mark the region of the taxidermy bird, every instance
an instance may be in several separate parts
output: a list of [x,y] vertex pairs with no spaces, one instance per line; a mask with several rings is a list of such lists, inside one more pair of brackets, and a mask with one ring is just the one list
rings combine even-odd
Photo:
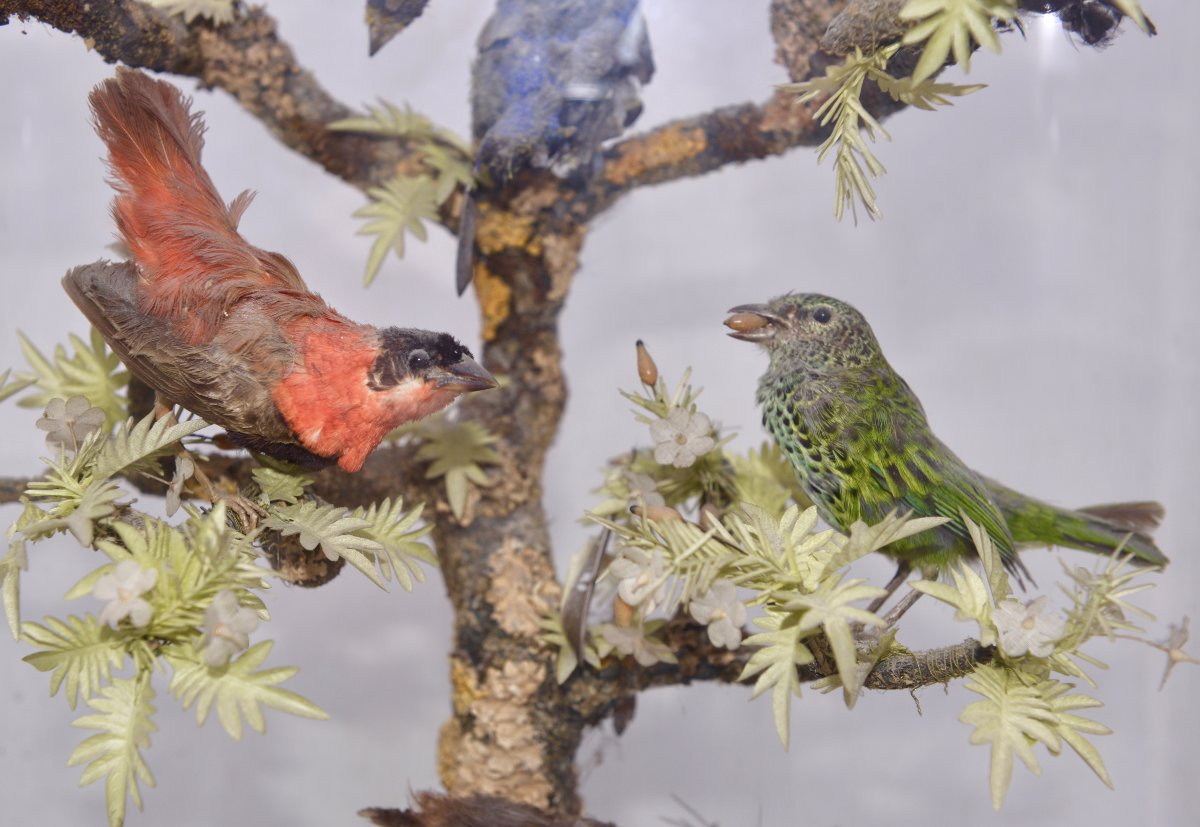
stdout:
[[237,231],[238,220],[252,199],[247,191],[225,204],[201,164],[204,124],[175,86],[120,67],[115,78],[100,83],[89,96],[96,129],[107,147],[116,195],[113,211],[120,237],[132,256],[131,265],[96,264],[74,269],[62,281],[69,295],[131,371],[156,391],[161,402],[179,405],[228,430],[235,441],[257,451],[313,468],[335,463],[354,472],[391,429],[444,408],[462,393],[494,387],[494,378],[449,334],[409,328],[378,328],[349,321],[309,290],[292,264],[281,255],[252,246]]
[[[600,144],[621,134],[641,114],[640,85],[650,81],[654,68],[649,39],[639,0],[499,0],[494,13],[482,29],[472,73],[472,115],[477,173],[485,173],[493,186],[502,186],[524,167],[549,168],[561,177],[589,167]],[[474,205],[468,197],[460,231],[458,290],[462,293],[470,279],[474,229]]]
[[1023,495],[973,471],[932,433],[918,398],[885,359],[869,325],[858,311],[841,301],[817,294],[799,294],[733,308],[727,323],[734,338],[761,344],[769,354],[770,366],[758,384],[757,400],[762,408],[764,425],[792,464],[801,485],[827,522],[845,532],[856,519],[874,523],[896,509],[920,516],[947,516],[948,523],[889,545],[887,551],[901,562],[900,580],[913,568],[944,570],[952,561],[975,554],[962,514],[987,531],[1007,569],[1019,578],[1027,573],[1016,552],[1021,548],[1043,545],[1063,546],[1107,554],[1119,547],[1141,564],[1163,566],[1168,561],[1149,536],[1165,512],[1157,502],[1139,502],[1066,510]]

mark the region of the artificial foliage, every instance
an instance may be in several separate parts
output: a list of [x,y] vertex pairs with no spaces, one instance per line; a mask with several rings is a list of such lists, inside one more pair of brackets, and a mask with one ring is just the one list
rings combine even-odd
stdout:
[[403,257],[405,237],[409,235],[423,241],[426,237],[425,221],[436,221],[438,211],[460,186],[470,184],[473,179],[472,167],[460,159],[471,156],[470,147],[450,131],[437,127],[427,118],[412,110],[407,104],[402,108],[381,99],[378,106],[366,105],[366,115],[338,120],[326,125],[331,130],[401,138],[418,146],[430,173],[411,176],[394,176],[382,186],[368,189],[370,202],[355,212],[354,216],[370,220],[359,229],[359,234],[375,236],[366,266],[363,284],[370,285],[378,273],[389,250],[394,250],[398,257]]
[[[740,679],[750,685],[751,697],[768,696],[779,739],[787,748],[791,706],[802,694],[804,667],[828,663],[814,687],[825,690],[840,688],[848,708],[861,701],[866,678],[881,659],[910,651],[903,645],[902,612],[869,611],[865,605],[886,592],[854,575],[853,563],[902,539],[945,523],[945,517],[914,518],[896,511],[872,526],[856,521],[845,535],[823,526],[771,443],[738,455],[711,424],[707,449],[684,466],[655,460],[657,444],[621,455],[606,470],[599,505],[585,516],[612,540],[601,565],[594,565],[601,542],[579,553],[571,563],[561,609],[542,620],[543,641],[557,650],[556,678],[563,683],[580,669],[603,669],[614,657],[631,656],[644,667],[675,657],[658,635],[668,618],[684,615],[706,624],[713,646],[749,650]],[[1076,690],[1075,680],[1096,685],[1084,666],[1104,666],[1083,647],[1096,638],[1134,640],[1169,652],[1181,650],[1148,640],[1132,617],[1150,617],[1129,598],[1152,585],[1147,579],[1156,569],[1130,566],[1127,554],[1101,558],[1095,569],[1067,568],[1055,590],[1069,602],[1061,613],[1044,596],[1019,602],[989,534],[963,515],[979,560],[952,565],[945,578],[912,581],[911,589],[949,605],[991,655],[958,674],[966,688],[982,697],[965,707],[960,719],[973,728],[969,742],[991,748],[989,785],[994,806],[1000,809],[1011,779],[1014,757],[1039,774],[1038,750],[1057,757],[1066,745],[1109,786],[1113,785],[1092,737],[1110,733],[1106,726],[1076,713],[1101,706],[1099,701]],[[663,435],[654,425],[681,411],[708,423],[686,378],[672,391],[656,369],[639,392],[621,392],[635,404],[634,419],[647,426],[652,440]],[[572,636],[563,618],[579,616],[578,594],[589,594],[582,633]],[[756,631],[746,636],[729,619],[748,617]]]
[[[139,420],[119,418],[123,382],[100,339],[93,337],[91,345],[73,337],[74,355],[59,347],[49,360],[21,338],[32,369],[4,387],[27,394],[20,403],[46,405],[40,427],[51,453],[45,474],[29,482],[20,500],[22,511],[8,531],[8,552],[0,562],[0,594],[11,635],[34,648],[23,660],[49,676],[51,696],[61,692],[72,710],[83,704],[92,709],[73,724],[94,731],[69,757],[70,765],[84,765],[82,785],[104,779],[109,824],[122,824],[128,800],[141,808],[141,787],[155,784],[145,755],[155,728],[155,683],[168,679],[166,688],[184,708],[195,708],[197,724],[204,724],[213,712],[231,738],[240,739],[245,728],[265,732],[265,708],[318,720],[328,716],[316,703],[280,686],[298,671],[294,666],[265,666],[274,642],[261,638],[260,623],[269,619],[265,596],[275,575],[263,562],[261,544],[267,532],[297,537],[303,549],[318,550],[329,560],[343,558],[382,588],[392,579],[408,590],[425,577],[420,564],[437,565],[432,551],[421,539],[430,529],[421,523],[422,506],[408,507],[397,497],[353,510],[324,503],[308,490],[313,477],[270,459],[253,471],[254,487],[242,494],[263,517],[253,526],[244,525],[221,498],[209,511],[188,502],[175,523],[138,509],[128,482],[138,476],[161,480],[178,499],[196,466],[187,445],[204,442],[205,421],[151,413]],[[29,621],[20,615],[20,580],[37,561],[36,542],[64,533],[105,560],[67,590],[65,600],[103,600],[99,614],[87,611]],[[65,400],[50,393],[91,390],[108,411],[77,392]],[[162,475],[173,466],[175,480]]]
[[[950,104],[950,99],[983,89],[985,84],[936,83],[933,78],[949,65],[958,65],[965,74],[970,72],[970,58],[975,49],[983,47],[997,53],[1001,51],[1000,33],[1017,25],[1020,0],[907,0],[898,14],[903,27],[899,39],[854,43],[841,62],[829,66],[824,75],[781,86],[784,91],[797,93],[797,104],[819,103],[812,116],[823,126],[830,126],[829,135],[818,149],[818,163],[832,154],[835,177],[834,216],[840,221],[848,208],[856,220],[860,204],[869,218],[879,218],[881,213],[871,180],[882,175],[886,169],[870,148],[878,135],[891,139],[863,102],[864,86],[869,82],[895,100],[925,111]],[[1147,34],[1154,32],[1138,0],[1113,0],[1113,4]],[[902,49],[919,49],[915,65],[905,59],[899,72],[888,69]]]

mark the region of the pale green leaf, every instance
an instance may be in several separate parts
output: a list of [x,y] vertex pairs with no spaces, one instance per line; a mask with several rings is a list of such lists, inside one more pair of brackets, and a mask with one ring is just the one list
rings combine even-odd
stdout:
[[378,572],[375,560],[383,549],[379,542],[361,535],[361,530],[372,526],[368,520],[352,515],[348,509],[316,501],[307,501],[294,505],[273,505],[262,525],[280,532],[285,536],[298,535],[301,546],[308,551],[319,547],[330,561],[343,558],[379,586],[386,587]]
[[981,577],[966,563],[950,567],[949,572],[952,583],[929,581],[918,581],[911,584],[912,588],[929,595],[956,608],[956,620],[975,620],[979,626],[979,640],[982,645],[987,646],[996,643],[997,637],[992,618],[992,606],[986,585]]
[[94,538],[94,522],[112,514],[116,510],[115,502],[125,494],[114,482],[103,480],[97,480],[87,485],[72,511],[64,517],[64,525],[82,546],[90,546]]
[[19,609],[20,581],[21,572],[27,569],[26,542],[14,531],[10,530],[9,547],[8,552],[0,562],[0,599],[3,603],[5,617],[14,640],[20,640],[20,613]]
[[178,15],[183,17],[185,23],[190,24],[198,16],[212,21],[215,26],[230,23],[234,20],[233,0],[140,0],[148,5],[158,8],[168,15]]
[[53,398],[69,399],[77,395],[86,397],[92,404],[104,411],[109,426],[125,418],[126,403],[122,393],[129,380],[129,375],[116,355],[111,352],[98,332],[92,328],[88,343],[73,334],[68,338],[75,351],[69,354],[62,345],[56,346],[52,361],[41,354],[25,336],[18,332],[21,349],[33,373],[17,373],[14,380],[38,385],[38,391],[25,396],[18,402],[22,407],[43,408]]
[[1141,6],[1139,0],[1112,0],[1112,2],[1122,13],[1131,18],[1142,31],[1148,34],[1153,33],[1152,28]]
[[156,710],[153,704],[154,692],[148,681],[148,673],[131,679],[118,679],[102,689],[100,695],[86,701],[98,714],[86,715],[72,722],[73,726],[100,731],[79,744],[68,759],[69,767],[88,762],[81,779],[81,787],[106,776],[106,798],[109,824],[115,827],[123,823],[126,809],[126,797],[131,798],[140,810],[142,804],[138,781],[152,787],[155,782],[140,752],[150,744],[150,734],[157,730],[152,718]]
[[152,412],[135,423],[132,418],[122,423],[109,441],[100,451],[96,459],[95,474],[99,479],[108,478],[127,470],[146,467],[150,462],[163,454],[182,438],[207,427],[207,423],[198,418],[179,423],[174,422],[171,416],[157,416]]
[[1005,23],[1012,21],[1016,14],[1015,0],[910,0],[900,11],[900,19],[915,22],[901,41],[907,45],[925,42],[920,58],[912,74],[912,82],[917,85],[938,72],[951,54],[964,71],[968,71],[972,41],[993,51],[999,52],[1000,44],[993,21]]
[[67,702],[73,710],[80,694],[86,699],[92,696],[102,684],[111,680],[111,671],[122,667],[126,651],[120,639],[109,627],[100,625],[92,615],[81,617],[71,615],[65,622],[53,617],[45,618],[45,626],[31,621],[21,624],[22,639],[41,650],[26,656],[22,659],[40,671],[51,672],[50,695],[55,695],[65,679]]
[[24,378],[17,378],[10,382],[7,381],[12,370],[5,370],[0,376],[0,401],[3,401],[18,393],[33,384],[37,380],[33,377],[29,375]]
[[297,716],[315,719],[328,719],[328,714],[317,705],[295,693],[275,686],[296,674],[298,669],[291,667],[279,667],[257,671],[273,647],[273,641],[263,641],[254,645],[225,667],[213,668],[206,665],[192,647],[173,647],[163,655],[174,671],[169,688],[186,710],[195,702],[197,725],[203,725],[214,704],[223,727],[232,738],[240,740],[243,733],[243,721],[258,733],[263,734],[266,726],[261,707],[271,708]]
[[305,489],[313,483],[313,477],[307,474],[289,471],[284,469],[263,465],[252,469],[252,476],[267,502],[282,502],[293,505],[304,493]]
[[814,655],[801,641],[802,632],[791,616],[774,613],[755,620],[755,625],[768,630],[746,638],[743,645],[759,648],[747,661],[738,681],[744,681],[758,674],[751,696],[756,698],[768,689],[772,690],[772,710],[778,736],[784,748],[788,749],[790,726],[790,698],[800,695],[800,685],[795,666],[813,662]]
[[419,540],[430,532],[431,526],[417,526],[424,507],[423,502],[405,512],[401,498],[392,500],[388,498],[379,503],[374,503],[368,509],[356,508],[352,515],[370,524],[356,532],[360,536],[365,537],[378,543],[384,553],[379,557],[380,568],[385,579],[391,579],[392,574],[406,591],[412,591],[414,579],[424,582],[424,572],[416,563],[421,562],[436,566],[438,561],[431,548]]
[[885,595],[884,589],[865,585],[863,580],[853,579],[840,584],[835,577],[823,581],[815,593],[795,597],[783,604],[783,608],[790,611],[803,610],[797,625],[801,632],[813,630],[820,626],[831,646],[847,706],[853,707],[861,686],[852,624],[881,626],[885,623],[875,614],[851,605],[855,601],[871,599]]
[[448,501],[455,516],[461,520],[464,513],[469,482],[481,487],[491,486],[492,481],[481,468],[480,463],[495,464],[502,460],[493,447],[497,439],[477,422],[469,421],[449,422],[441,418],[420,423],[415,431],[423,440],[417,455],[418,460],[430,462],[425,478],[443,477]]
[[355,217],[371,219],[358,230],[358,234],[377,236],[368,258],[364,281],[367,286],[373,281],[389,249],[394,249],[399,258],[404,256],[404,240],[406,232],[423,241],[427,236],[423,220],[436,220],[439,203],[437,182],[427,176],[406,177],[398,176],[388,180],[382,187],[372,187],[368,191],[371,202],[354,213]]

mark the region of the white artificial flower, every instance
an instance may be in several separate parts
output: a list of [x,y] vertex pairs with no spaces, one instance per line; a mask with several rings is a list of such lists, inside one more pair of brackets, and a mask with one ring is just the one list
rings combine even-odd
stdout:
[[645,667],[651,666],[659,662],[675,662],[675,658],[668,647],[660,641],[646,637],[644,628],[640,625],[628,627],[622,627],[606,623],[599,627],[600,632],[620,655],[633,655],[637,663]]
[[740,645],[742,637],[742,627],[746,620],[747,613],[745,605],[738,597],[736,588],[733,583],[727,580],[719,580],[714,582],[710,588],[690,602],[689,609],[691,615],[697,622],[706,624],[709,637],[713,645],[735,650]]
[[1055,643],[1063,637],[1066,631],[1066,618],[1054,610],[1046,597],[1041,596],[1026,604],[1013,600],[1005,600],[997,604],[993,612],[993,620],[1000,638],[1000,646],[1005,655],[1019,657],[1028,653],[1038,657],[1046,657],[1052,653]]
[[220,667],[226,665],[233,654],[249,647],[249,634],[259,625],[259,618],[252,609],[241,607],[233,591],[226,589],[219,592],[205,612],[206,645],[204,651],[204,660],[209,667]]
[[609,569],[610,575],[618,581],[618,596],[629,606],[642,608],[644,614],[651,612],[659,602],[665,599],[666,583],[663,573],[664,564],[661,552],[656,549],[651,556],[643,549],[632,547],[623,547],[620,556],[611,563]]
[[37,420],[36,425],[39,429],[47,431],[46,444],[51,449],[59,448],[69,454],[74,454],[90,434],[101,429],[105,420],[105,413],[100,409],[92,406],[87,397],[76,395],[66,400],[55,398],[49,400],[42,417]]
[[654,460],[660,464],[683,468],[690,467],[698,457],[712,450],[716,443],[711,435],[712,427],[710,419],[703,413],[688,411],[682,408],[672,408],[665,419],[653,422],[650,426],[651,437],[655,443]]
[[100,577],[93,587],[92,596],[106,602],[98,617],[98,623],[115,625],[122,619],[128,617],[135,627],[144,627],[149,621],[153,611],[150,604],[139,596],[155,587],[158,576],[158,569],[143,569],[135,560],[125,560],[115,566],[113,570]]

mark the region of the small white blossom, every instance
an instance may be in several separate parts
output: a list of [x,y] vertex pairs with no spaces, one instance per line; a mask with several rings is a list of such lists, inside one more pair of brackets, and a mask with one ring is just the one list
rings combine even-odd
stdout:
[[692,600],[689,606],[690,613],[697,622],[707,624],[707,629],[710,640],[716,646],[735,650],[740,645],[742,637],[742,627],[746,620],[747,613],[745,605],[738,597],[736,588],[733,583],[727,580],[718,580],[705,592]]
[[999,634],[1001,650],[1008,656],[1018,657],[1028,653],[1038,657],[1046,657],[1052,653],[1055,643],[1063,637],[1066,631],[1066,619],[1052,608],[1047,598],[1043,595],[1026,604],[1013,600],[1005,600],[997,604],[993,612],[993,620]]
[[690,467],[698,457],[712,450],[716,443],[711,435],[712,429],[711,420],[703,413],[688,411],[682,408],[672,408],[665,419],[653,422],[650,426],[651,437],[655,443],[654,460],[660,464],[683,468]]
[[662,495],[658,493],[656,481],[648,475],[625,471],[625,480],[629,491],[628,498],[631,503],[650,507],[666,505]]
[[606,623],[599,627],[600,632],[620,655],[633,655],[637,663],[645,667],[651,666],[659,662],[675,663],[675,658],[668,647],[660,641],[646,636],[644,627],[640,625],[628,627],[621,627]]
[[220,667],[226,665],[233,654],[249,647],[249,634],[259,625],[259,618],[252,609],[241,607],[233,591],[227,589],[219,592],[205,612],[206,645],[204,651],[204,660],[209,667]]
[[150,604],[139,596],[154,587],[158,577],[158,569],[143,569],[135,560],[125,560],[115,566],[113,570],[100,577],[93,587],[92,596],[106,602],[98,617],[98,623],[115,625],[122,619],[128,617],[135,627],[144,627],[149,621],[153,611]]
[[663,573],[664,564],[661,552],[656,549],[651,556],[643,549],[632,547],[623,547],[619,557],[610,564],[609,571],[612,577],[618,581],[618,596],[627,604],[636,608],[641,607],[644,614],[651,612],[657,604],[665,599],[666,583]]
[[55,398],[49,400],[42,417],[37,420],[36,425],[39,429],[47,431],[46,444],[51,449],[59,448],[70,454],[74,454],[89,435],[102,427],[105,420],[104,412],[99,408],[93,407],[88,399],[81,395],[75,395],[66,400]]

